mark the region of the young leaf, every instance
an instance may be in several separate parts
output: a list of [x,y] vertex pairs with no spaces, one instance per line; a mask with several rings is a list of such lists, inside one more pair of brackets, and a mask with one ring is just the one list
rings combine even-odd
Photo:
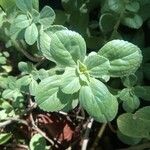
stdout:
[[35,24],[33,23],[26,29],[25,34],[25,42],[26,40],[27,44],[32,45],[37,41],[38,35],[38,30]]
[[18,66],[19,69],[22,73],[29,74],[34,70],[34,68],[32,63],[20,62],[19,61]]
[[113,40],[107,43],[102,47],[98,53],[99,54],[102,56],[106,57],[110,62],[110,64],[109,75],[113,77],[119,77],[128,75],[135,72],[138,68],[140,65],[142,61],[142,57],[141,52],[139,48],[133,44],[126,41],[120,40]]
[[[67,105],[68,99],[65,98],[65,97],[61,99],[58,98],[59,88],[61,84],[61,80],[60,79],[61,77],[54,75],[56,76],[52,76],[45,79],[41,81],[37,87],[37,90],[35,94],[35,99],[39,107],[45,111],[53,112],[54,111],[58,111],[62,109]],[[63,93],[61,92],[62,97],[63,97]]]
[[20,78],[16,81],[16,84],[18,88],[21,88],[21,86],[25,86],[29,85],[32,80],[32,78],[28,75],[26,75]]
[[33,8],[37,10],[38,12],[39,10],[39,0],[32,0]]
[[34,96],[36,92],[38,85],[37,81],[33,79],[32,79],[29,85],[29,88],[30,94]]
[[135,138],[150,138],[150,125],[149,127],[150,121],[150,106],[146,106],[148,107],[144,107],[138,110],[135,114],[127,113],[120,115],[117,120],[118,127],[121,132],[122,133],[127,136]]
[[30,25],[31,19],[28,19],[27,16],[22,14],[23,15],[18,15],[15,19],[13,24],[11,24],[17,28],[23,29],[24,28],[28,27]]
[[10,133],[0,133],[0,145],[4,144],[10,140],[12,136],[12,134]]
[[[18,15],[13,21],[11,25],[10,24],[9,35],[10,35],[12,39],[16,39],[19,35],[20,34],[22,33],[20,32],[25,30],[22,30],[29,26],[31,21],[33,20],[29,19],[28,19],[26,15]],[[24,35],[24,32],[23,33]]]
[[140,4],[138,2],[134,1],[132,2],[131,2],[127,4],[126,3],[126,8],[127,10],[135,13],[139,11],[140,7]]
[[116,0],[108,0],[108,5],[110,9],[114,11],[119,13],[123,10],[125,6],[124,1]]
[[16,4],[19,9],[25,13],[28,11],[31,11],[32,7],[32,0],[16,0]]
[[46,148],[46,141],[44,137],[40,134],[36,134],[31,138],[29,146],[30,148],[30,150],[45,150]]
[[106,14],[101,15],[99,22],[100,29],[104,32],[108,32],[112,31],[116,23],[116,19],[113,15],[109,13],[104,13]]
[[19,96],[23,96],[19,94],[21,93],[16,89],[11,90],[13,89],[5,89],[2,94],[2,97],[5,99],[12,99],[13,98],[14,99]]
[[95,54],[94,55],[90,55],[86,58],[84,62],[90,75],[94,77],[99,78],[103,76],[101,75],[107,75],[108,73],[109,67],[110,69],[110,64],[108,59],[102,56]]
[[62,92],[63,92],[67,94],[72,94],[78,92],[81,87],[80,82],[79,76],[77,75],[76,68],[71,68],[67,67],[64,74],[63,73],[62,82],[61,88]]
[[139,98],[135,95],[130,95],[132,94],[128,95],[128,99],[124,100],[123,103],[123,107],[126,112],[132,112],[136,110],[140,105],[140,103]]
[[39,22],[45,27],[43,28],[47,28],[54,22],[55,18],[55,13],[51,7],[47,6],[46,6],[41,10],[40,15]]
[[42,52],[45,57],[50,60],[55,62],[52,57],[52,56],[50,52],[51,44],[51,38],[48,34],[41,30],[40,29],[40,33],[38,37],[37,44],[38,49]]
[[118,103],[115,97],[112,95],[111,94],[106,87],[101,81],[94,79],[91,78],[91,81],[89,85],[83,86],[81,87],[79,95],[79,100],[84,109],[88,112],[89,115],[93,117],[96,121],[100,122],[104,122],[105,123],[109,121],[113,120],[117,113],[118,109]]
[[135,88],[134,86],[134,91],[137,96],[145,100],[150,101],[150,86],[136,86]]
[[134,29],[138,29],[142,26],[143,22],[142,17],[137,14],[135,14],[131,16],[127,16],[124,18],[123,19],[121,22],[123,24],[129,27]]
[[74,66],[77,62],[77,60],[83,61],[86,53],[86,45],[84,40],[81,36],[81,35],[75,32],[68,30],[61,30],[63,31],[59,31],[52,35],[51,39],[52,39],[51,43],[51,47],[50,52],[55,61],[60,64],[64,66]]
[[136,84],[137,80],[137,78],[134,74],[130,74],[132,75],[122,77],[122,81],[124,86],[127,87],[132,87]]

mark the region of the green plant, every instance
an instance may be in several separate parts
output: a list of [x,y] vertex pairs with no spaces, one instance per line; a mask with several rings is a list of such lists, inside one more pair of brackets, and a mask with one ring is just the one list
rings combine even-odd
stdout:
[[[51,7],[46,6],[39,12],[39,7],[38,0],[13,0],[10,5],[5,1],[0,1],[1,8],[0,11],[0,32],[4,34],[0,38],[5,44],[11,55],[18,55],[16,49],[22,59],[16,58],[18,66],[10,66],[9,55],[4,50],[0,54],[0,91],[1,95],[0,102],[0,127],[7,125],[6,121],[13,122],[20,122],[26,125],[26,121],[20,119],[28,113],[28,100],[35,101],[39,108],[48,112],[60,112],[58,111],[68,112],[79,106],[85,109],[88,114],[97,121],[101,123],[108,123],[115,119],[118,112],[118,108],[122,103],[123,109],[127,112],[122,114],[117,118],[118,132],[118,137],[124,142],[130,145],[139,143],[143,139],[150,140],[150,130],[149,126],[150,122],[150,107],[146,106],[139,109],[140,105],[140,98],[150,101],[149,86],[138,85],[139,76],[136,72],[141,65],[142,61],[142,54],[139,47],[129,42],[122,40],[113,38],[117,31],[120,23],[133,28],[139,28],[142,24],[142,18],[136,14],[139,10],[140,4],[134,1],[130,2],[125,1],[116,6],[112,2],[116,3],[120,1],[104,1],[103,6],[102,13],[99,24],[104,36],[109,36],[102,41],[103,46],[96,51],[87,52],[87,48],[85,40],[79,33],[72,31],[61,25],[55,25],[57,20],[57,16]],[[29,144],[30,149],[34,149],[39,148],[48,149],[44,136],[33,122],[33,127],[39,132],[32,137]],[[87,15],[86,7],[92,2],[87,1],[71,5],[77,7],[67,11],[73,15],[74,11],[79,15],[78,9],[79,7],[82,14]],[[0,146],[13,138],[12,134],[3,129],[0,135]],[[119,89],[114,89],[108,82],[116,78],[121,79],[123,86]],[[63,0],[64,7],[68,9],[72,1],[67,1]],[[17,68],[19,73],[11,74],[13,67]],[[85,26],[83,29],[81,33],[85,33]],[[34,145],[34,141],[41,144]],[[135,130],[130,130],[136,126]],[[111,24],[111,28],[107,27]],[[23,143],[27,143],[24,139]],[[110,14],[111,11],[114,15]],[[125,14],[124,18],[121,17]],[[84,35],[87,41],[86,35]],[[114,39],[109,41],[108,39]]]

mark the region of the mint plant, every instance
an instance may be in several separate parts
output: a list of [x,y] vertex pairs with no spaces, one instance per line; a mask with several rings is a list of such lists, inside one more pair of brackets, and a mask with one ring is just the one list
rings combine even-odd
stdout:
[[[122,25],[135,29],[139,29],[148,17],[144,12],[145,5],[149,4],[149,2],[143,3],[139,1],[119,1],[117,0],[95,1],[61,0],[64,10],[58,11],[53,10],[50,6],[45,6],[40,10],[38,0],[9,0],[7,1],[1,0],[0,5],[0,41],[6,46],[0,47],[0,144],[6,148],[8,143],[19,145],[23,145],[27,149],[39,149],[64,148],[57,131],[54,136],[52,131],[59,121],[64,120],[65,124],[63,129],[64,135],[71,127],[65,122],[70,121],[73,126],[77,126],[83,129],[82,134],[87,131],[83,130],[90,120],[93,120],[106,126],[108,124],[112,130],[111,121],[115,122],[116,128],[115,132],[120,140],[129,145],[134,145],[150,140],[150,130],[149,125],[150,121],[149,112],[150,108],[147,104],[150,99],[150,86],[144,84],[144,74],[149,80],[149,72],[146,70],[149,65],[148,48],[143,50],[143,41],[136,36],[131,43],[119,33],[119,26]],[[100,4],[101,8],[101,15],[97,17],[98,22],[91,21],[89,17],[92,10]],[[18,137],[17,133],[12,130],[21,131],[27,126],[27,131],[28,139]],[[71,120],[69,114],[74,114],[75,119]],[[60,115],[59,119],[56,119],[55,113]],[[85,121],[76,121],[77,118],[83,119]],[[67,114],[65,119],[62,115]],[[77,116],[81,113],[84,116]],[[44,121],[44,127],[41,125]],[[54,115],[54,119],[50,117]],[[58,26],[57,22],[61,23]],[[14,125],[11,128],[10,124]],[[54,122],[54,125],[50,125]]]
[[[120,77],[135,72],[139,66],[142,60],[142,56],[139,48],[132,44],[124,41],[118,40],[114,40],[109,42],[102,47],[97,53],[93,52],[86,56],[86,46],[84,41],[82,37],[78,34],[74,32],[67,30],[57,31],[52,37],[51,46],[49,52],[59,66],[64,67],[64,74],[60,75],[55,75],[51,77],[45,79],[40,82],[37,88],[37,92],[35,96],[37,103],[43,110],[48,111],[58,111],[68,106],[67,103],[70,103],[69,94],[79,93],[77,98],[81,104],[86,110],[90,115],[100,122],[107,122],[112,120],[116,116],[118,105],[116,98],[110,93],[105,85],[99,80],[108,81],[110,77]],[[44,56],[49,59],[49,54]]]

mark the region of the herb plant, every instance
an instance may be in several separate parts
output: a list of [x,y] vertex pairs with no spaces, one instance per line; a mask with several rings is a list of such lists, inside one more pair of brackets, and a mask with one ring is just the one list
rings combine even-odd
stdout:
[[[9,142],[13,143],[14,134],[8,126],[16,122],[28,126],[28,121],[23,117],[31,116],[35,108],[37,112],[42,112],[51,114],[54,112],[71,112],[76,109],[84,109],[87,113],[84,119],[87,120],[87,115],[94,119],[96,122],[109,124],[113,119],[117,124],[117,136],[123,142],[129,145],[134,145],[150,139],[150,106],[146,105],[140,105],[141,100],[150,101],[150,86],[141,84],[142,80],[140,76],[145,66],[149,66],[149,57],[146,59],[147,49],[141,51],[140,46],[134,44],[123,39],[119,34],[118,29],[121,24],[131,28],[137,29],[141,27],[144,21],[148,19],[143,10],[148,2],[143,3],[135,0],[131,1],[106,0],[102,2],[94,1],[62,0],[63,6],[66,12],[56,10],[56,15],[54,10],[49,6],[45,6],[39,11],[39,0],[0,0],[0,19],[0,39],[6,45],[0,51],[0,137],[0,145],[4,145]],[[56,141],[51,141],[37,125],[32,115],[30,122],[32,127],[36,132],[28,142],[24,138],[22,143],[32,150],[37,149],[51,149],[50,144],[45,143],[47,139],[53,146]],[[88,15],[95,5],[101,3],[101,14],[97,23],[89,20]],[[111,84],[114,80],[116,84],[118,79],[123,86],[114,88]],[[66,18],[66,20],[60,20],[60,16]],[[95,28],[99,28],[95,37]],[[97,41],[101,41],[99,45],[95,45]],[[118,110],[123,108],[123,113]],[[80,20],[76,23],[76,17]],[[63,24],[58,26],[57,22]],[[72,30],[77,28],[77,32]],[[22,142],[17,139],[19,144]],[[85,26],[82,25],[85,20]]]

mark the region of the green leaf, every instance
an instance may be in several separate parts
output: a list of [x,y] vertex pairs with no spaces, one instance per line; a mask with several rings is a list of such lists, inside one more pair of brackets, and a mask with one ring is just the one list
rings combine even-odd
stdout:
[[7,59],[5,57],[1,56],[0,57],[0,65],[2,65],[6,64]]
[[87,58],[86,58],[84,62],[90,75],[94,77],[99,78],[103,76],[101,75],[107,75],[108,73],[109,67],[110,69],[110,64],[108,59],[102,56],[95,54],[91,54],[93,53],[89,54]]
[[126,8],[127,10],[135,13],[139,11],[140,7],[140,4],[138,2],[134,1],[132,2],[131,2],[127,4],[126,3]]
[[25,34],[25,42],[26,40],[27,44],[32,45],[37,41],[38,35],[38,30],[35,24],[33,23],[26,29]]
[[0,120],[4,120],[9,117],[15,116],[15,113],[12,106],[9,104],[11,103],[9,103],[5,100],[0,100]]
[[132,94],[128,95],[128,99],[124,100],[123,103],[123,107],[126,112],[132,112],[136,110],[140,105],[140,103],[139,98],[135,95],[130,95]]
[[100,18],[99,23],[100,29],[104,32],[109,32],[113,30],[116,23],[117,22],[115,17],[111,14],[109,13],[104,13],[106,14],[102,14]]
[[20,88],[23,86],[25,86],[29,85],[32,80],[32,78],[28,75],[26,75],[22,77],[17,80],[16,83],[17,87]]
[[137,78],[134,74],[130,74],[132,75],[122,77],[122,81],[124,86],[127,87],[132,87],[136,84],[137,80]]
[[6,15],[6,14],[2,9],[1,7],[0,10],[0,29],[5,21],[5,19],[4,19]]
[[121,132],[122,133],[127,136],[135,138],[150,138],[150,125],[149,127],[150,121],[150,106],[146,106],[148,107],[144,107],[138,110],[135,114],[127,113],[120,115],[117,120],[118,127]]
[[66,14],[66,12],[62,10],[55,10],[56,14],[56,18],[54,23],[57,24],[59,24],[64,25],[68,18],[68,14]]
[[62,81],[61,89],[62,91],[63,92],[67,94],[72,94],[78,92],[81,87],[80,82],[79,76],[77,75],[76,68],[71,68],[67,67],[65,70],[65,73],[63,74]]
[[62,30],[69,30],[67,28],[61,25],[52,25],[44,31],[51,37],[52,34]]
[[32,0],[33,8],[37,10],[38,12],[39,10],[39,0]]
[[6,12],[10,12],[14,9],[15,5],[15,0],[0,0],[0,5],[5,11]]
[[0,145],[2,145],[9,141],[11,139],[12,135],[11,133],[0,133]]
[[117,135],[120,140],[124,143],[130,145],[134,145],[138,144],[141,140],[141,138],[135,138],[127,136],[123,134],[119,131],[117,131]]
[[31,22],[31,19],[28,19],[27,16],[22,14],[23,15],[18,15],[15,19],[13,24],[11,24],[17,28],[21,29],[25,28],[29,26]]
[[76,107],[77,107],[77,106],[79,102],[78,97],[78,93],[74,93],[76,94],[70,95],[68,96],[71,97],[68,101],[67,105],[62,109],[62,111],[67,112],[71,111],[72,110]]
[[51,44],[51,37],[41,29],[40,32],[39,37],[38,35],[37,46],[38,48],[43,54],[46,58],[52,61],[54,61],[50,52]]
[[108,5],[111,10],[116,12],[119,13],[123,10],[125,6],[124,1],[116,0],[108,0]]
[[134,91],[136,95],[144,100],[150,101],[150,86],[136,86],[135,88],[134,86]]
[[38,85],[37,81],[33,79],[32,79],[30,83],[29,88],[30,94],[34,96],[36,92]]
[[51,7],[47,6],[46,6],[41,10],[40,15],[39,22],[45,27],[43,28],[47,28],[54,22],[55,18],[55,13]]
[[4,99],[12,99],[13,98],[14,99],[19,96],[21,96],[18,90],[14,89],[15,90],[9,89],[7,89],[3,91],[2,96]]
[[16,4],[18,8],[22,11],[26,13],[27,11],[31,11],[32,7],[32,0],[16,0]]
[[[35,94],[35,99],[39,107],[45,111],[53,112],[54,111],[58,111],[62,109],[67,105],[68,99],[66,99],[63,95],[63,93],[59,91],[59,88],[61,84],[61,78],[62,77],[54,75],[56,76],[52,76],[45,79],[41,81],[37,87],[37,90]],[[58,94],[61,95],[62,99],[60,99],[58,98]]]
[[30,74],[32,71],[33,70],[34,70],[33,64],[28,62],[29,63],[23,62],[19,62],[18,65],[19,70],[24,73],[26,74]]
[[132,90],[133,89],[127,88],[123,89],[119,94],[119,98],[123,101],[123,109],[127,112],[132,112],[136,110],[140,105],[140,103],[139,99],[134,93]]
[[118,109],[118,103],[115,97],[110,93],[106,87],[101,81],[94,79],[91,78],[91,80],[90,84],[86,86],[82,86],[80,90],[79,96],[79,100],[84,109],[88,112],[88,114],[92,117],[97,121],[99,122],[103,122],[105,123],[114,119],[117,113]]
[[32,23],[36,23],[35,24],[39,23],[40,14],[37,10],[33,9],[31,13],[32,17]]
[[38,133],[34,135],[31,139],[29,144],[30,150],[45,150],[46,148],[46,141],[44,137],[40,134],[38,134]]
[[77,0],[61,0],[63,8],[64,8],[67,13],[71,13],[77,10],[77,4],[78,4]]
[[51,47],[50,52],[52,56],[57,63],[62,65],[65,66],[74,66],[77,62],[77,60],[83,61],[86,53],[86,45],[84,40],[81,36],[81,35],[75,32],[68,30],[61,30],[63,31],[59,31],[52,35],[51,39]]
[[113,77],[119,77],[128,75],[134,73],[139,67],[142,61],[142,58],[141,51],[138,47],[133,44],[126,41],[120,40],[113,40],[107,43],[102,47],[98,53],[99,54],[102,56],[106,57],[110,62],[110,64],[109,75]]
[[124,17],[122,21],[121,22],[122,24],[134,29],[138,29],[142,26],[143,22],[142,18],[140,18],[142,17],[137,14],[135,14],[133,15]]
[[150,12],[149,14],[150,6],[150,2],[149,4],[141,5],[139,12],[139,15],[142,17],[143,21],[143,22],[150,18]]
[[25,31],[22,29],[24,29],[29,26],[32,20],[27,18],[27,16],[25,15],[18,15],[13,21],[11,25],[10,24],[9,35],[10,35],[12,39],[16,39],[19,35],[21,32],[21,31]]

